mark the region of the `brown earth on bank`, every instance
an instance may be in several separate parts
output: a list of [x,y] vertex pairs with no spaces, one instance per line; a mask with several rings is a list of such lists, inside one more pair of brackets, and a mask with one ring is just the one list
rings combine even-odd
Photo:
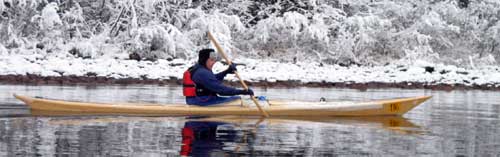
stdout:
[[[357,89],[363,91],[369,89],[390,88],[413,89],[422,89],[443,90],[447,91],[456,90],[470,90],[474,89],[481,90],[500,90],[500,87],[495,87],[495,85],[476,85],[468,86],[461,84],[428,84],[411,82],[391,83],[375,82],[363,83],[341,82],[314,82],[304,83],[294,80],[284,81],[269,82],[265,81],[255,82],[246,82],[248,86],[289,88],[302,87],[340,88],[344,88]],[[165,79],[131,78],[122,78],[120,79],[94,76],[76,76],[46,77],[28,74],[29,75],[0,75],[0,84],[13,84],[36,85],[135,85],[139,84],[156,85],[182,85],[182,80],[175,78]],[[226,84],[239,87],[241,86],[239,82],[226,82]]]

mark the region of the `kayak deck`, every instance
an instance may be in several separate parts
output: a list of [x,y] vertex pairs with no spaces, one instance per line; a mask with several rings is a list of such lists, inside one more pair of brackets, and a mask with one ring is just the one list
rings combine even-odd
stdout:
[[[92,103],[67,101],[36,98],[26,96],[22,96],[14,94],[16,98],[22,101],[30,107],[32,111],[45,111],[56,112],[60,114],[85,113],[90,113],[102,115],[134,115],[157,116],[180,115],[235,115],[260,116],[261,112],[255,107],[244,107],[241,100],[237,100],[220,105],[205,107],[180,104],[161,105],[157,104],[128,104],[118,103],[114,104],[102,103]],[[311,102],[289,101],[269,101],[269,105],[262,107],[270,116],[372,116],[395,115],[402,115],[431,97],[431,96],[416,97],[382,100],[367,102]]]

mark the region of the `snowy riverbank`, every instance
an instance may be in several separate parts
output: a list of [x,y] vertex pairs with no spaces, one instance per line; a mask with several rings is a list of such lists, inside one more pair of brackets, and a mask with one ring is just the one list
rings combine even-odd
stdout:
[[[500,2],[495,0],[479,1],[377,1],[367,0],[345,1],[259,1],[253,0],[231,1],[218,0],[202,1],[183,0],[177,1],[151,1],[147,0],[121,1],[6,1],[0,5],[0,83],[65,84],[83,83],[88,84],[131,84],[140,83],[155,84],[178,83],[183,71],[191,65],[200,49],[212,47],[206,34],[210,31],[228,54],[238,62],[247,65],[240,67],[241,76],[255,86],[283,86],[287,87],[304,86],[345,87],[361,89],[387,87],[445,89],[500,89],[500,45]],[[222,65],[216,65],[216,71],[225,69]],[[234,76],[227,79],[237,82]],[[151,60],[138,62],[134,60]]]
[[[246,65],[238,67],[242,78],[257,86],[314,86],[360,88],[358,89],[389,87],[407,88],[454,89],[500,89],[500,66],[491,66],[474,69],[466,69],[448,65],[434,64],[422,61],[418,61],[411,65],[395,64],[383,66],[363,67],[355,66],[345,67],[337,65],[327,65],[311,62],[307,63],[299,62],[295,64],[281,63],[271,60],[238,59],[234,61]],[[90,84],[143,84],[152,84],[179,83],[183,72],[194,62],[181,59],[150,61],[140,61],[103,58],[97,59],[85,59],[68,56],[59,57],[55,56],[29,55],[8,55],[0,57],[0,77],[3,83],[63,84],[75,84],[79,83]],[[214,66],[216,72],[223,70],[225,66],[219,63]],[[232,81],[238,81],[234,76],[229,76],[225,79]]]

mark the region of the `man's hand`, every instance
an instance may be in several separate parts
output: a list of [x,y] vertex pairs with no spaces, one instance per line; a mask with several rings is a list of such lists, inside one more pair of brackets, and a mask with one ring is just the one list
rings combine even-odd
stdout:
[[229,66],[227,70],[226,69],[227,73],[232,74],[234,74],[235,71],[237,71],[236,64],[233,64],[229,65]]
[[247,90],[242,90],[241,93],[243,95],[249,95],[253,96],[254,94],[253,90],[251,89],[245,89]]

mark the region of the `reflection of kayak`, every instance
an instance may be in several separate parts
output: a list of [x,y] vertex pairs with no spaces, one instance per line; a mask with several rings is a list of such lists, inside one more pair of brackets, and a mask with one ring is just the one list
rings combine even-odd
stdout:
[[265,121],[268,124],[293,123],[309,123],[313,122],[320,123],[350,124],[374,123],[382,125],[384,127],[417,127],[416,125],[408,121],[404,118],[400,116],[372,116],[350,117],[337,117],[327,118],[319,116],[311,117],[306,117],[302,116],[298,117],[294,116],[284,116],[264,118],[260,119],[256,118],[241,116],[214,116],[210,117],[198,119],[200,121],[212,121],[230,123],[257,123]]
[[[40,98],[35,98],[24,96],[14,95],[17,99],[21,100],[30,106],[31,110],[35,110],[48,111],[61,114],[74,114],[87,113],[101,115],[136,115],[155,116],[178,115],[244,115],[257,116],[262,114],[256,107],[243,107],[240,100],[235,101],[215,106],[206,107],[192,106],[181,104],[162,105],[146,104],[118,104],[72,102],[68,101],[44,99]],[[430,96],[424,96],[420,97],[402,98],[396,99],[382,100],[366,102],[310,102],[288,101],[269,101],[269,106],[264,106],[264,110],[271,116],[367,116],[390,115],[402,115],[423,102],[430,98]]]
[[[260,119],[255,117],[243,116],[210,116],[210,117],[191,119],[186,119],[183,117],[99,117],[73,118],[53,119],[49,121],[49,124],[54,125],[89,125],[97,123],[116,123],[145,122],[170,122],[177,121],[180,123],[184,121],[216,122],[235,124],[241,126],[251,127],[257,125],[271,126],[284,125],[311,126],[334,126],[339,127],[346,126],[376,128],[381,128],[405,134],[417,134],[425,132],[421,127],[400,116],[375,116],[353,117],[332,117],[328,118],[322,117],[286,116],[263,118]],[[51,112],[37,111],[33,111],[34,115],[53,116]]]
[[400,116],[364,116],[354,117],[350,116],[338,117],[333,117],[327,118],[319,116],[311,117],[306,117],[302,116],[298,117],[294,116],[285,116],[264,118],[258,119],[250,117],[240,116],[215,116],[199,119],[199,121],[209,121],[229,123],[236,124],[249,124],[258,125],[260,124],[270,126],[284,124],[305,125],[303,126],[312,125],[315,123],[320,125],[351,126],[373,127],[377,128],[380,127],[386,129],[397,132],[407,134],[419,134],[425,131],[419,126],[409,121],[405,118]]

